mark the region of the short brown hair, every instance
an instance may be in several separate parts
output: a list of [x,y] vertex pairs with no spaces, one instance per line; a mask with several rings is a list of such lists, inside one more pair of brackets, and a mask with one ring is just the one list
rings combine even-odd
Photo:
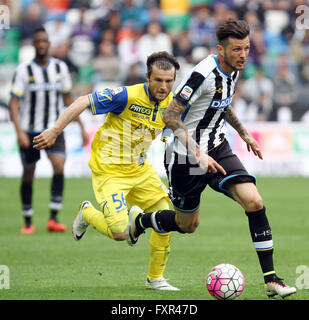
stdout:
[[226,46],[228,42],[228,38],[230,37],[232,38],[243,39],[249,35],[250,31],[249,25],[246,21],[242,20],[228,19],[222,23],[217,27],[216,34],[218,41],[218,43],[224,47]]
[[166,70],[170,70],[174,66],[175,70],[179,70],[180,66],[178,62],[174,56],[165,51],[159,51],[161,52],[156,52],[151,54],[147,59],[147,72],[149,77],[151,74],[153,65],[156,65],[159,69]]

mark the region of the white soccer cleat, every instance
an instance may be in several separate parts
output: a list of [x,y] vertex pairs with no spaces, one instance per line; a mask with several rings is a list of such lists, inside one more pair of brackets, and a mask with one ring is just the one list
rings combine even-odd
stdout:
[[273,297],[277,295],[278,295],[283,298],[292,294],[296,293],[296,288],[288,286],[282,282],[283,279],[276,277],[273,281],[266,283],[266,293],[268,297]]
[[181,290],[169,284],[165,278],[163,277],[155,279],[154,279],[150,282],[148,278],[147,278],[146,282],[147,288],[155,290],[160,290],[173,291],[177,291]]
[[84,208],[91,206],[92,206],[91,202],[87,201],[85,201],[80,204],[80,205],[78,213],[73,223],[72,228],[72,232],[74,239],[78,241],[81,240],[87,229],[88,225],[83,218],[82,212]]
[[135,235],[136,229],[135,221],[136,217],[140,214],[144,214],[142,209],[137,206],[132,206],[129,211],[129,218],[128,225],[126,231],[126,240],[130,246],[135,246],[138,240],[138,236]]

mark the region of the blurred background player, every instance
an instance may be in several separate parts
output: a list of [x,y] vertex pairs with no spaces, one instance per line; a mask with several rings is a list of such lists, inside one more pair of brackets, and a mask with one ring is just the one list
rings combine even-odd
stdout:
[[[22,204],[22,212],[25,222],[23,228],[19,231],[24,234],[30,234],[35,231],[35,227],[32,223],[33,208],[32,201],[33,180],[36,166],[36,162],[40,159],[40,151],[33,149],[32,141],[33,137],[54,124],[65,105],[68,105],[74,100],[71,93],[72,83],[68,69],[64,62],[49,56],[48,52],[50,45],[47,32],[43,27],[39,27],[34,31],[33,38],[33,45],[35,49],[35,59],[19,65],[14,75],[11,92],[11,98],[9,103],[11,118],[15,126],[23,168],[23,172],[20,189]],[[46,150],[47,155],[52,164],[53,174],[51,185],[51,199],[49,204],[50,212],[50,218],[46,226],[48,231],[66,231],[66,226],[58,222],[57,215],[62,206],[64,182],[65,144],[64,135],[61,134],[54,145]],[[78,119],[80,126],[84,146],[87,142],[87,135],[80,120]]]
[[[167,190],[164,184],[160,179],[147,158],[147,152],[152,142],[161,132],[165,125],[162,119],[163,114],[173,97],[171,92],[179,65],[175,57],[165,52],[158,52],[150,55],[147,60],[147,82],[129,86],[122,86],[115,89],[105,89],[79,98],[63,112],[52,128],[46,130],[34,138],[34,148],[39,149],[51,147],[66,126],[88,107],[91,107],[93,115],[107,113],[107,118],[94,137],[91,148],[91,156],[89,164],[92,171],[92,185],[100,210],[96,209],[89,201],[82,202],[79,211],[72,228],[74,239],[81,240],[89,224],[98,231],[111,239],[121,241],[125,240],[125,232],[128,222],[128,204],[136,203],[147,212],[159,210],[167,210],[169,206],[169,200]],[[150,240],[150,261],[147,279],[148,288],[160,290],[179,290],[169,284],[163,276],[170,248],[170,233],[158,233],[153,231]]]

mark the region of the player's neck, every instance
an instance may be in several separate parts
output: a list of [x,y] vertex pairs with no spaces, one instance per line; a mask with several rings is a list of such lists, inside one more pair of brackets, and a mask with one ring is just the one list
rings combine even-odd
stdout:
[[35,58],[35,62],[39,64],[40,66],[45,67],[47,66],[49,59],[48,55],[40,56],[37,55]]
[[233,71],[234,71],[232,67],[231,67],[227,64],[225,62],[223,58],[219,55],[218,54],[217,58],[220,66],[223,71],[228,74],[231,75]]

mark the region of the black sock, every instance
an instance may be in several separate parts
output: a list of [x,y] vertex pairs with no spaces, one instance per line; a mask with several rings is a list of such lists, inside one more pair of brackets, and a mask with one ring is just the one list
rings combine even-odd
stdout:
[[25,216],[24,218],[26,226],[29,227],[31,226],[32,222],[32,218],[29,216]]
[[266,210],[264,206],[263,209],[253,212],[246,212],[247,217],[248,215],[250,234],[257,253],[261,267],[264,277],[265,283],[271,281],[275,275],[273,260],[273,247],[272,234],[266,214]]
[[155,212],[150,213],[146,213],[142,215],[137,216],[136,221],[136,235],[143,233],[145,229],[150,228],[154,229],[157,233],[163,233],[172,231],[176,231],[181,233],[185,233],[177,226],[175,219],[175,215],[176,215],[175,211],[169,210],[160,210]]
[[50,210],[51,208],[50,215],[50,219],[57,221],[56,215],[57,217],[58,212],[62,207],[63,192],[64,186],[64,175],[62,174],[54,174],[52,179],[51,188],[51,195]]
[[57,218],[58,210],[51,210],[50,213],[50,219],[52,219],[56,221],[57,222],[58,221]]
[[20,188],[20,192],[21,196],[22,204],[23,209],[30,209],[32,206],[32,181],[30,182],[26,182],[22,181]]
[[[20,191],[22,203],[22,210],[25,211],[32,210],[32,181],[30,182],[21,181]],[[32,225],[31,216],[25,215],[27,216],[24,215],[25,224],[29,227]]]

